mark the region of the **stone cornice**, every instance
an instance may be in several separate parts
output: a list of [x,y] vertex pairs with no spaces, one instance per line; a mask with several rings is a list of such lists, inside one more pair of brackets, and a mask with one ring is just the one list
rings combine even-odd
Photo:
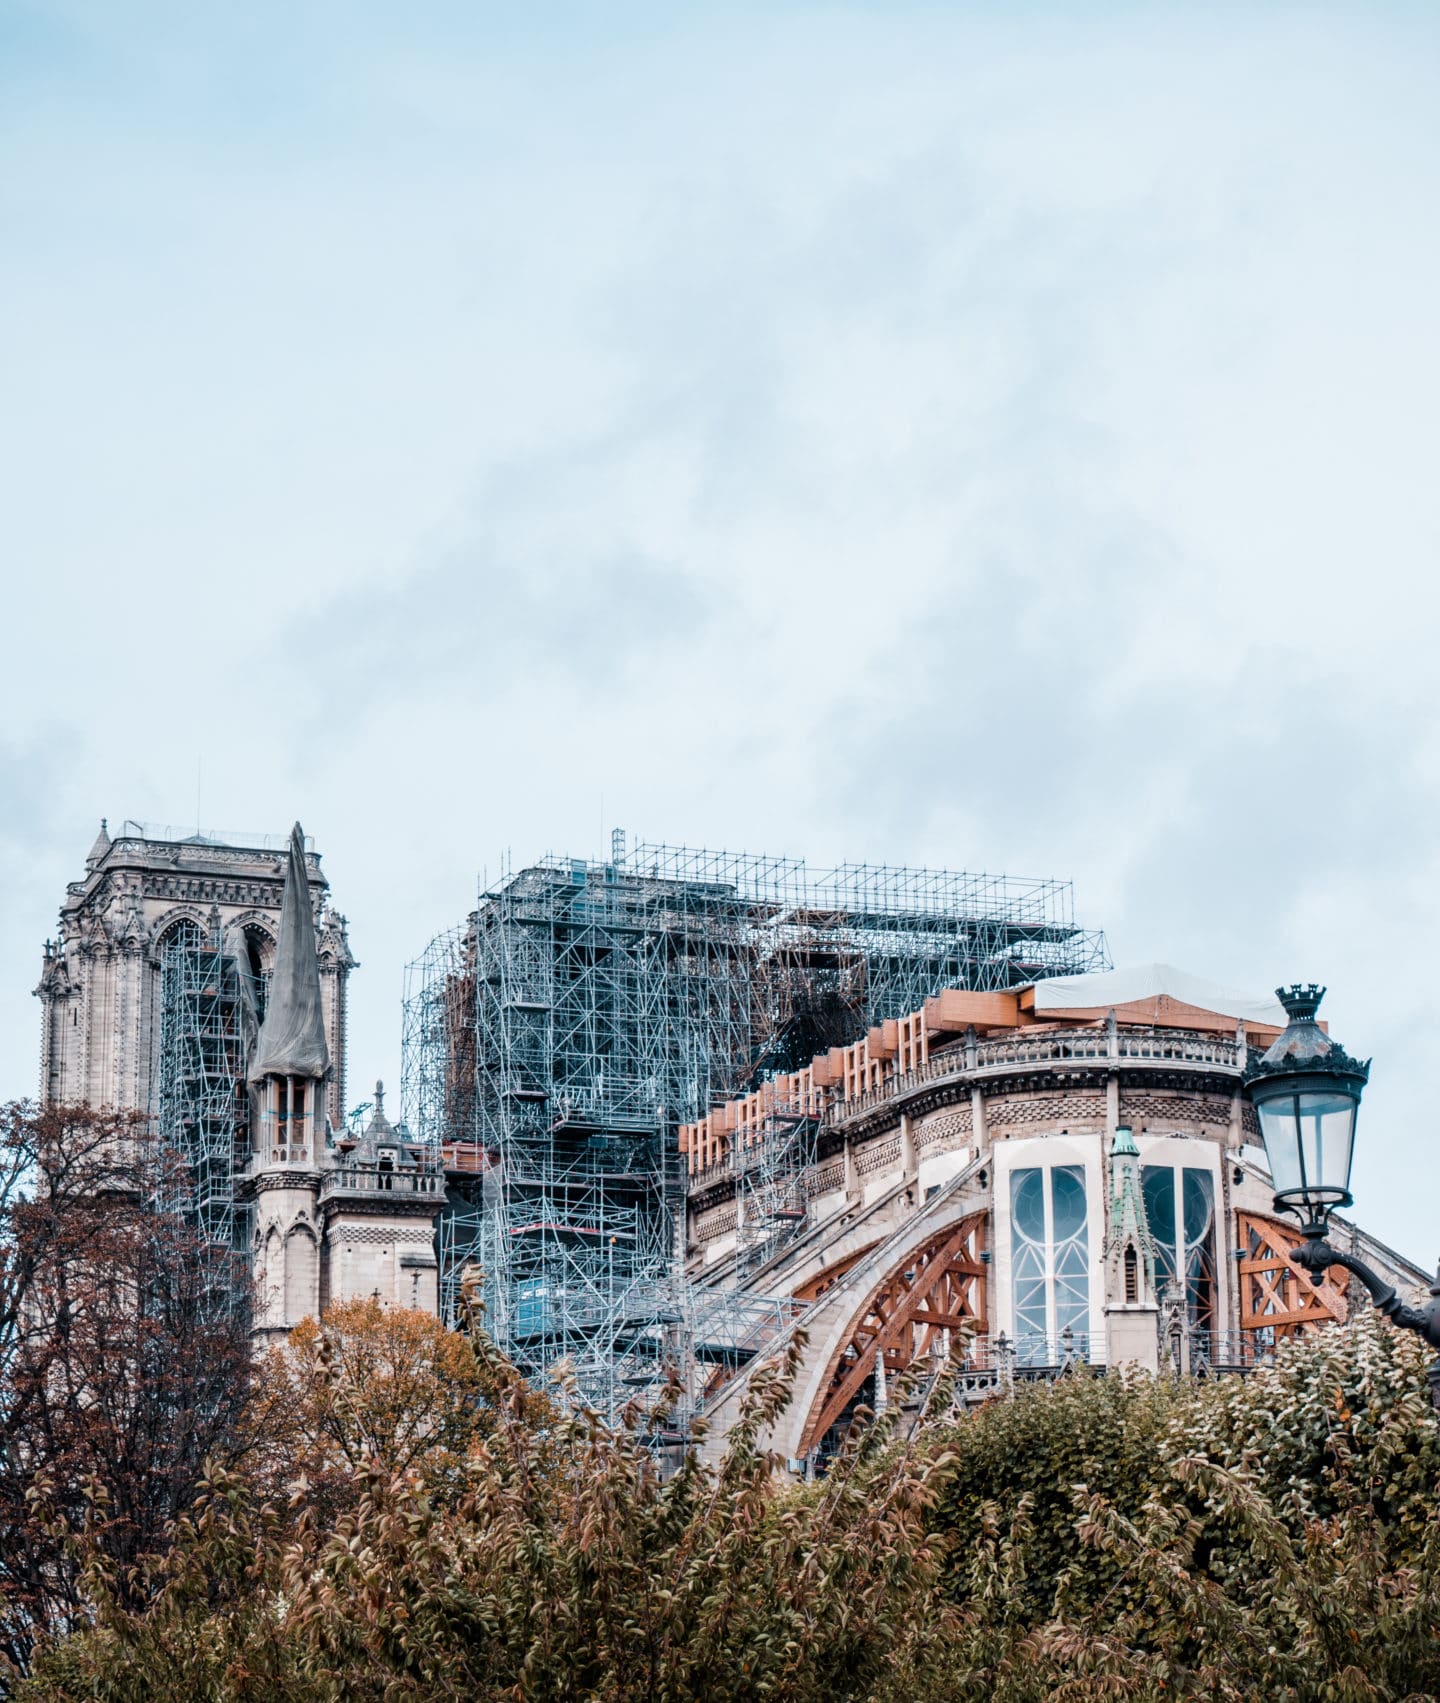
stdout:
[[1240,1071],[1211,1063],[1121,1057],[1031,1065],[1021,1069],[959,1069],[951,1075],[901,1088],[850,1115],[827,1124],[821,1134],[864,1141],[895,1127],[902,1112],[916,1117],[969,1099],[973,1088],[979,1088],[988,1102],[1005,1097],[1082,1089],[1103,1090],[1111,1075],[1119,1078],[1123,1087],[1169,1088],[1196,1093],[1233,1094],[1240,1084]]
[[321,1220],[328,1233],[345,1221],[372,1224],[378,1219],[423,1219],[433,1224],[445,1204],[443,1196],[402,1196],[395,1198],[372,1195],[339,1194],[330,1196],[321,1202],[319,1210]]
[[318,1191],[324,1174],[318,1170],[309,1168],[273,1167],[260,1172],[236,1178],[235,1185],[236,1200],[254,1198],[268,1191],[282,1189],[298,1190],[311,1189]]

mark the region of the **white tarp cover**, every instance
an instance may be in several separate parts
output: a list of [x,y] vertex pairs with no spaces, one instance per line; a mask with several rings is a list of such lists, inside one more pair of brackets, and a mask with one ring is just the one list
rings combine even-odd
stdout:
[[283,894],[279,938],[266,1009],[247,1076],[252,1085],[268,1075],[290,1075],[315,1078],[326,1076],[330,1066],[323,1017],[315,926],[310,902],[303,833],[297,822],[292,831]]
[[1168,996],[1181,1003],[1253,1023],[1284,1028],[1288,1020],[1282,1007],[1273,999],[1260,999],[1217,985],[1161,962],[1124,969],[1036,982],[1034,1008],[1037,1015],[1133,1004]]

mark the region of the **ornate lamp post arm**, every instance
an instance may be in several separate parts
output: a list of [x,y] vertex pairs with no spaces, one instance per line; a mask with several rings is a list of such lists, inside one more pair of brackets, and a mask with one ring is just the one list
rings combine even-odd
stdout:
[[[1398,1292],[1355,1255],[1337,1249],[1326,1240],[1324,1226],[1306,1227],[1305,1241],[1291,1251],[1291,1260],[1311,1274],[1311,1282],[1318,1283],[1328,1267],[1339,1265],[1358,1276],[1370,1291],[1375,1309],[1394,1323],[1418,1334],[1433,1348],[1440,1352],[1440,1270],[1430,1289],[1431,1302],[1423,1308],[1413,1307],[1399,1299]],[[1429,1381],[1435,1406],[1440,1410],[1440,1357],[1430,1369]]]

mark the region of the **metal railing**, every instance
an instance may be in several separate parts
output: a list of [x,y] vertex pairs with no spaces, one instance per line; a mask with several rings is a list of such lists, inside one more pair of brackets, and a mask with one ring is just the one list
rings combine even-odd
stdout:
[[1266,1334],[1252,1330],[1229,1332],[1191,1330],[1188,1339],[1189,1372],[1199,1375],[1212,1374],[1247,1373],[1274,1356],[1274,1344]]
[[943,1080],[981,1080],[990,1075],[1024,1071],[1038,1065],[1072,1062],[1164,1063],[1197,1069],[1241,1069],[1241,1044],[1232,1039],[1157,1028],[1139,1031],[1089,1030],[1034,1037],[1022,1035],[978,1043],[972,1050],[960,1045],[945,1049],[914,1069],[887,1078],[883,1084],[850,1098],[833,1100],[826,1110],[825,1123],[834,1125],[883,1107],[926,1084]]
[[[288,850],[290,842],[289,834],[265,834],[159,824],[126,819],[114,837],[114,841],[135,840],[156,844],[191,844],[214,849],[259,851],[281,853]],[[314,852],[314,838],[307,835],[304,842],[307,854]]]

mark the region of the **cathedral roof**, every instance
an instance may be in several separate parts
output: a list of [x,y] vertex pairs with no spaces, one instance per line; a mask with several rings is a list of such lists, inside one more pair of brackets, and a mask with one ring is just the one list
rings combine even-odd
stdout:
[[278,944],[266,1011],[247,1075],[252,1083],[268,1075],[290,1075],[318,1078],[328,1074],[330,1062],[323,1018],[315,926],[310,900],[303,831],[297,821],[291,833],[284,885]]
[[87,868],[93,868],[102,860],[112,844],[111,838],[108,833],[108,827],[106,819],[102,818],[99,831],[86,859]]

